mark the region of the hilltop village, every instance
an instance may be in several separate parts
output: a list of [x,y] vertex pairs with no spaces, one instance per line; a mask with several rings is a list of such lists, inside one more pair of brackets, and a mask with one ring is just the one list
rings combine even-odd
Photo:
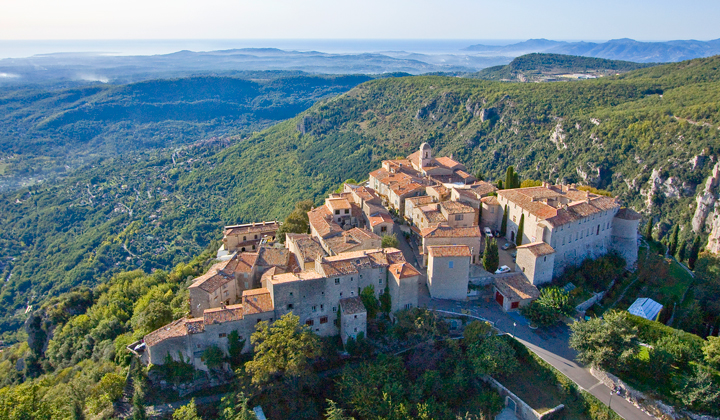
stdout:
[[[249,338],[259,321],[273,321],[291,312],[314,332],[322,336],[340,335],[344,342],[366,332],[367,313],[359,293],[371,285],[376,297],[389,298],[392,313],[417,306],[422,292],[436,299],[467,300],[471,278],[482,277],[492,285],[494,299],[504,311],[514,311],[540,296],[537,286],[549,282],[569,266],[616,250],[631,267],[637,261],[637,234],[640,215],[620,205],[616,199],[579,190],[573,185],[550,185],[502,190],[469,174],[465,166],[450,157],[433,157],[431,146],[425,143],[406,159],[384,160],[381,168],[371,172],[365,185],[345,184],[339,193],[330,194],[322,205],[308,211],[309,233],[287,233],[285,238],[278,238],[280,223],[276,221],[227,226],[216,264],[189,286],[190,314],[144,336],[143,343],[131,347],[144,363],[161,364],[169,357],[190,361],[199,369],[207,369],[201,359],[202,352],[213,345],[228,352],[228,336],[235,331],[245,343],[244,351],[251,351]],[[482,255],[487,241],[502,232],[506,241],[518,244],[513,266],[492,274],[482,269]],[[417,247],[382,248],[383,235],[405,233]]]

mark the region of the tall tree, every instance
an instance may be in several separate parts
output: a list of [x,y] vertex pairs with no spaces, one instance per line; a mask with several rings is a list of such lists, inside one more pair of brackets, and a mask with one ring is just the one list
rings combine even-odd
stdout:
[[382,249],[383,248],[396,248],[399,244],[397,236],[394,233],[390,235],[383,235],[381,242]]
[[381,294],[379,299],[380,303],[380,309],[385,315],[389,315],[392,309],[392,301],[389,288],[389,283],[387,273],[386,275],[385,288],[383,293]]
[[367,319],[370,320],[375,318],[380,308],[380,305],[375,295],[374,285],[368,285],[361,291],[360,296],[362,302],[366,309],[367,313]]
[[499,265],[499,259],[497,243],[495,239],[491,238],[487,238],[483,258],[483,265],[486,270],[491,273],[494,273],[497,269]]
[[700,238],[701,237],[697,236],[695,238],[688,257],[688,267],[692,270],[694,270],[697,260],[700,248]]
[[518,246],[522,245],[523,238],[524,232],[524,212],[521,216],[520,221],[518,226],[518,230],[516,238],[516,245]]
[[680,225],[676,224],[673,229],[672,233],[671,233],[668,246],[670,255],[675,255],[677,250],[678,242],[679,230],[679,226]]
[[354,417],[344,415],[344,410],[337,405],[338,404],[333,401],[329,399],[327,400],[328,406],[325,415],[326,420],[354,420]]
[[677,257],[678,261],[683,262],[686,256],[686,248],[687,242],[683,240],[680,244],[677,253]]
[[500,234],[501,236],[505,236],[507,232],[508,214],[508,206],[506,203],[504,210],[501,225]]
[[194,398],[189,403],[175,410],[172,415],[172,420],[203,420],[198,414]]
[[648,241],[652,241],[653,239],[652,235],[653,227],[653,217],[651,214],[650,216],[645,227],[644,234],[645,239]]
[[506,189],[510,189],[515,188],[514,182],[515,182],[514,168],[513,166],[509,166],[506,171],[505,186]]
[[285,380],[296,383],[311,373],[309,361],[321,354],[317,336],[311,332],[307,326],[300,323],[300,318],[290,312],[271,324],[264,320],[257,324],[256,330],[251,336],[251,342],[254,346],[255,354],[253,359],[245,364],[246,371],[252,376],[252,384],[264,384],[276,380]]

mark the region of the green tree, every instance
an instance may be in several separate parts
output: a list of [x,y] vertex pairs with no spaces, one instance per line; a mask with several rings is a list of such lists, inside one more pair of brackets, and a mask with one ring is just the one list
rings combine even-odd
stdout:
[[519,186],[521,188],[533,187],[542,186],[542,181],[536,180],[528,179],[522,181]]
[[492,331],[492,326],[488,322],[475,320],[466,325],[464,329],[463,336],[463,343],[468,346],[482,341],[487,338]]
[[486,243],[484,252],[483,257],[483,266],[487,272],[494,273],[498,269],[499,263],[499,253],[497,243],[494,238],[486,238]]
[[518,246],[522,245],[523,238],[524,232],[524,212],[521,216],[520,221],[518,226],[518,230],[516,238],[516,245]]
[[348,179],[339,186],[335,191],[335,193],[342,193],[344,189],[345,184],[356,185],[358,185],[358,181],[353,178],[349,178],[351,179]]
[[700,237],[696,236],[693,242],[688,258],[688,267],[692,270],[694,270],[696,261],[697,262],[698,257],[701,244],[700,243]]
[[198,415],[194,397],[189,403],[175,410],[172,415],[172,420],[202,420],[202,418]]
[[586,364],[591,364],[599,367],[614,370],[623,366],[637,353],[637,328],[628,319],[626,312],[610,310],[604,313],[604,319],[594,318],[588,321],[576,322],[571,325],[572,332],[569,341],[570,347],[578,351],[578,360]]
[[668,246],[670,255],[675,255],[677,250],[678,243],[679,229],[679,225],[676,224],[673,229],[672,233],[671,233]]
[[229,357],[231,365],[235,366],[239,365],[242,361],[244,356],[243,357],[242,351],[245,345],[246,340],[241,340],[238,331],[232,331],[228,336],[228,349]]
[[653,217],[654,216],[650,215],[646,224],[644,232],[644,236],[647,241],[653,241],[652,233],[653,229]]
[[297,382],[310,375],[311,371],[308,361],[320,355],[320,348],[317,336],[312,333],[306,325],[302,325],[298,316],[288,313],[270,325],[267,321],[262,321],[257,324],[256,330],[251,337],[251,342],[254,347],[255,353],[253,359],[245,364],[246,371],[252,376],[252,384],[264,384],[276,380],[287,380],[293,382]]
[[309,220],[308,213],[312,208],[314,204],[312,200],[304,200],[296,203],[293,211],[288,215],[278,231],[277,236],[278,242],[285,243],[286,233],[296,233],[300,234],[309,232]]
[[480,170],[478,170],[475,175],[476,179],[479,181],[483,181],[484,179],[483,172]]
[[549,287],[541,290],[541,296],[530,304],[521,308],[521,313],[537,326],[548,326],[556,324],[562,317],[568,317],[575,314],[575,309],[570,300],[568,293],[556,287]]
[[382,240],[381,244],[382,248],[396,248],[399,244],[399,242],[395,234],[387,235],[387,234],[382,236]]
[[209,346],[202,354],[202,359],[207,367],[212,370],[221,367],[225,360],[225,356],[222,350],[217,346]]
[[504,189],[503,182],[502,180],[497,180],[496,183],[497,189],[502,190]]
[[508,214],[508,206],[506,203],[504,210],[501,225],[500,234],[501,236],[505,236],[507,232]]
[[349,416],[345,416],[344,410],[337,405],[333,400],[327,399],[328,406],[325,413],[325,420],[354,420],[354,417]]
[[677,260],[681,262],[685,260],[686,254],[686,248],[687,242],[683,240],[680,244],[678,248],[677,255]]
[[380,308],[380,304],[378,300],[375,295],[374,285],[368,285],[361,291],[360,296],[362,302],[366,309],[367,313],[367,320],[375,319],[375,318]]
[[224,420],[257,420],[257,418],[253,412],[249,408],[249,399],[244,392],[240,392],[235,395],[230,395],[222,398],[221,403],[221,418]]
[[703,350],[704,358],[705,362],[714,368],[720,371],[720,337],[708,336],[707,339],[707,343],[703,347],[702,352]]
[[516,188],[514,184],[515,180],[514,168],[513,166],[509,166],[506,171],[505,186],[506,189],[511,189]]
[[515,351],[504,336],[493,336],[470,346],[467,351],[469,360],[474,371],[477,375],[490,375],[512,373],[519,367]]
[[386,275],[385,287],[384,292],[380,296],[379,300],[380,302],[380,309],[385,315],[389,315],[392,310],[392,299],[390,293],[388,279]]
[[712,372],[706,367],[699,365],[695,365],[692,375],[683,377],[682,384],[680,388],[673,392],[676,397],[680,399],[685,406],[716,413],[720,412],[720,388],[714,380]]

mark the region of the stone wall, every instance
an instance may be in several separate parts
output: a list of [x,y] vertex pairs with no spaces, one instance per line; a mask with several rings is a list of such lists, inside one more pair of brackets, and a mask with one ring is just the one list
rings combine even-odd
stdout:
[[505,406],[509,406],[509,399],[513,401],[516,407],[515,414],[521,420],[541,420],[565,408],[564,407],[563,403],[541,415],[516,395],[496,380],[488,376],[484,376],[482,379],[498,392],[503,398]]
[[[467,296],[469,267],[470,263],[470,257],[430,257],[428,262],[427,283],[431,297],[441,299],[462,300],[466,300]],[[452,268],[449,267],[452,263]]]

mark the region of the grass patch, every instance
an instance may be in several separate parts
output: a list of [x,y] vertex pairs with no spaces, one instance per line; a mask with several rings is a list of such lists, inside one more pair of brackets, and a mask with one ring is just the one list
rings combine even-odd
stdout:
[[554,387],[548,387],[546,375],[537,369],[528,369],[528,365],[522,363],[523,368],[514,374],[501,376],[498,380],[507,388],[519,397],[539,413],[542,414],[561,404],[562,398]]

